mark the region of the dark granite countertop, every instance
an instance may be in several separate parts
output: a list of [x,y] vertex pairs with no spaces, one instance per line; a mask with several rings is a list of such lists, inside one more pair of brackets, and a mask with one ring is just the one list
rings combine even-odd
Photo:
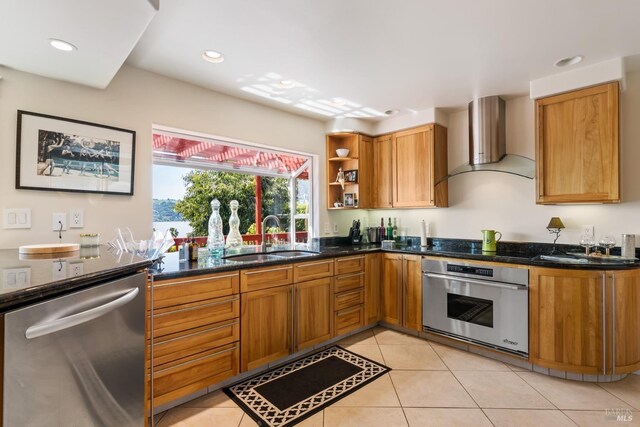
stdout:
[[[299,257],[260,261],[235,261],[231,259],[210,258],[190,263],[179,263],[177,253],[167,253],[162,263],[154,266],[151,271],[155,279],[166,279],[251,268],[288,264],[294,262],[302,262],[334,257],[359,255],[372,252],[384,252],[446,257],[468,260],[486,261],[554,268],[602,270],[610,270],[640,268],[640,262],[613,263],[595,260],[585,264],[576,264],[540,259],[539,255],[550,255],[553,249],[552,245],[537,243],[529,243],[509,242],[499,243],[497,253],[482,253],[480,241],[457,239],[429,239],[429,246],[425,248],[410,244],[420,240],[410,238],[395,248],[382,250],[380,245],[345,245],[345,239],[337,239],[325,245],[313,244],[308,247],[299,245],[294,248],[280,248],[280,250],[309,250],[317,253]],[[558,245],[556,249],[563,253],[582,250],[579,246]],[[242,253],[260,253],[258,248],[244,248]],[[279,251],[269,249],[269,253]]]
[[19,254],[17,249],[0,250],[0,312],[5,312],[32,303],[38,302],[46,298],[54,297],[77,289],[94,285],[110,279],[114,279],[146,268],[151,265],[151,261],[126,253],[117,254],[108,250],[106,245],[94,248],[89,248],[89,252],[77,251],[62,257],[23,255]]

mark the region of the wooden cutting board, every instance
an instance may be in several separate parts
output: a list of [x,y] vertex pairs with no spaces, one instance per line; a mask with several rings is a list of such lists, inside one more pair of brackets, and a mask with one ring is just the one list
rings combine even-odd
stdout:
[[24,245],[19,247],[19,254],[56,254],[70,252],[79,250],[80,245],[75,243],[51,243],[49,244],[42,244]]

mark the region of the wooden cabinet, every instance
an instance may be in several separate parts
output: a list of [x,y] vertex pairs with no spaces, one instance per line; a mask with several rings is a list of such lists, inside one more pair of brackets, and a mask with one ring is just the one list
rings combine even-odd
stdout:
[[293,322],[293,285],[285,285],[256,291],[243,293],[241,297],[241,372],[256,368],[290,354],[292,348]]
[[607,273],[607,280],[608,318],[613,319],[608,323],[607,336],[611,336],[612,355],[607,359],[612,361],[611,372],[615,374],[631,373],[640,369],[640,270],[626,270]]
[[372,143],[373,161],[372,199],[371,208],[389,208],[393,207],[392,178],[392,135],[385,135],[374,138]]
[[[153,301],[151,301],[151,282],[147,291],[147,301],[153,304],[153,373],[154,377],[153,398],[156,407],[237,375],[239,371],[240,310],[239,287],[239,272],[231,272],[191,277],[153,281]],[[151,338],[151,311],[148,305],[147,320],[147,357],[149,357]],[[146,364],[148,372],[147,379],[150,379],[151,361],[147,360]]]
[[336,258],[334,271],[336,275],[334,278],[333,290],[334,294],[334,336],[344,334],[364,326],[365,322],[364,294],[365,274],[365,255]]
[[447,129],[437,124],[432,124],[399,132],[393,134],[392,147],[392,159],[393,207],[448,207],[448,185],[446,177],[448,173],[447,156]]
[[619,150],[619,89],[617,81],[536,100],[536,191],[538,204],[574,203],[615,203],[620,201]]
[[293,265],[280,265],[271,267],[241,270],[240,275],[240,286],[241,292],[247,292],[279,286],[293,283]]
[[364,287],[364,314],[365,324],[372,324],[378,322],[380,319],[381,308],[380,310],[381,290],[380,285],[382,265],[382,253],[370,253],[365,256]]
[[330,339],[333,333],[333,326],[334,312],[333,303],[332,280],[330,276],[322,278],[295,284],[295,305],[296,351],[302,350]]
[[640,270],[628,270],[612,272],[541,268],[532,268],[530,288],[530,359],[532,363],[551,368],[587,374],[620,374],[632,372],[640,369],[640,279]]
[[420,331],[422,327],[422,304],[421,265],[422,257],[418,255],[405,255],[384,253],[383,257],[382,278],[382,321]]
[[[358,201],[358,208],[372,208],[372,197],[371,188],[373,176],[373,153],[371,137],[356,133],[334,133],[326,135],[327,177],[327,205],[329,209],[346,209],[355,208],[355,205],[346,206],[345,201],[345,194],[352,194]],[[344,173],[348,171],[355,171],[358,179],[352,180],[347,177],[344,190],[336,180],[340,167]],[[345,157],[338,157],[336,151],[339,147],[349,149],[349,154]],[[339,207],[334,206],[336,202],[344,204]]]

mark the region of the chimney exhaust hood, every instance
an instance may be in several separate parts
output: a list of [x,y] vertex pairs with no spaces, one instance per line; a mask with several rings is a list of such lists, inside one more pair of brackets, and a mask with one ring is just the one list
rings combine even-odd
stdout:
[[451,172],[448,178],[462,173],[478,171],[491,171],[508,173],[534,179],[535,164],[533,160],[526,157],[506,153],[506,138],[505,101],[497,95],[474,100],[469,103],[468,111],[469,117],[469,162],[458,167]]

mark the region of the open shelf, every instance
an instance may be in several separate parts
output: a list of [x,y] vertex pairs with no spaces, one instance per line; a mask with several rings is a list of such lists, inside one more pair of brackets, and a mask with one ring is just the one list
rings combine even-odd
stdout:
[[328,159],[331,162],[337,162],[353,160],[358,160],[358,157],[332,157]]

